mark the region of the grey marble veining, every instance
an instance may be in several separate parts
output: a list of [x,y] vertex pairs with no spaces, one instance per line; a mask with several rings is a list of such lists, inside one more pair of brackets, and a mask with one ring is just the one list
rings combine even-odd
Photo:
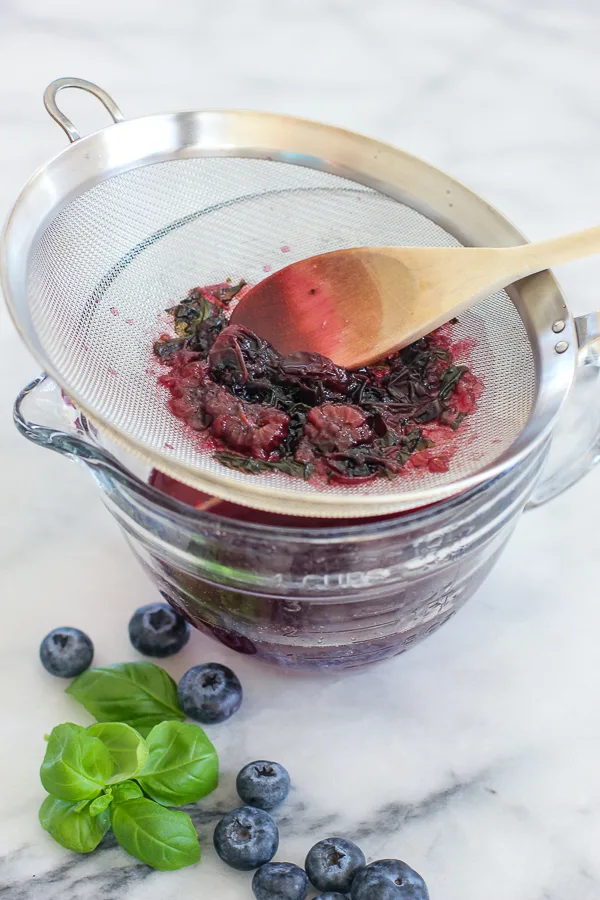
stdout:
[[[59,721],[86,719],[37,663],[38,640],[59,623],[87,629],[96,644],[98,664],[131,657],[125,627],[132,610],[154,596],[84,471],[25,443],[10,423],[10,406],[19,388],[38,371],[0,310],[0,594],[3,602],[0,635],[0,805],[0,900],[186,900],[199,897],[239,900],[250,897],[249,876],[224,869],[211,849],[211,832],[218,815],[235,805],[234,774],[249,758],[279,758],[291,771],[295,790],[279,815],[282,835],[280,858],[300,862],[313,842],[335,831],[359,839],[369,857],[401,856],[423,873],[436,900],[596,900],[600,895],[600,669],[598,665],[600,542],[598,535],[600,470],[548,506],[524,517],[503,557],[476,597],[441,632],[403,657],[361,672],[307,678],[272,672],[194,635],[184,652],[166,665],[176,677],[194,662],[208,657],[233,664],[245,685],[246,701],[238,716],[212,732],[223,764],[221,787],[192,811],[204,852],[201,865],[176,873],[157,874],[127,857],[109,838],[88,858],[71,855],[54,844],[36,823],[42,793],[37,774],[44,748],[42,735]],[[418,5],[407,0],[225,0],[108,0],[92,6],[71,0],[2,0],[0,11],[0,214],[4,219],[22,181],[66,144],[63,133],[45,115],[40,99],[46,83],[63,74],[97,81],[113,94],[127,116],[186,107],[246,107],[281,111],[335,123],[393,142],[453,173],[498,206],[533,239],[598,223],[600,211],[600,5],[594,0],[423,0]],[[596,258],[558,272],[576,314],[600,307],[600,262]],[[64,106],[85,132],[106,121],[89,97],[64,96]]]

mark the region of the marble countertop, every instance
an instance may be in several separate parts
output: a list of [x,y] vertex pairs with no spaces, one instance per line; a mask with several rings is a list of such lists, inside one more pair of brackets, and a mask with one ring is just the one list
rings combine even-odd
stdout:
[[[600,469],[550,505],[524,516],[493,574],[466,608],[436,635],[401,658],[354,673],[304,677],[270,671],[194,635],[186,650],[166,666],[176,677],[195,661],[211,658],[234,664],[248,696],[243,711],[214,734],[225,767],[220,790],[201,805],[196,819],[205,853],[201,866],[168,874],[156,874],[109,844],[86,858],[66,853],[37,824],[44,732],[80,714],[36,659],[40,638],[54,626],[74,623],[94,637],[98,664],[132,657],[125,628],[132,610],[155,597],[85,472],[26,443],[11,426],[10,408],[16,392],[38,370],[0,311],[0,581],[1,585],[0,688],[0,900],[184,900],[199,897],[239,900],[250,897],[249,877],[226,870],[212,852],[210,835],[218,814],[234,805],[233,775],[248,758],[280,759],[291,771],[295,790],[281,817],[281,857],[300,862],[312,843],[332,832],[358,838],[370,857],[400,856],[423,873],[436,900],[596,900],[600,895],[600,667],[598,663],[600,547],[598,532]],[[227,106],[276,110],[326,121],[387,139],[449,171],[497,205],[533,239],[598,223],[600,204],[600,7],[595,0],[430,0],[303,0],[227,0],[216,5],[206,0],[106,0],[99,6],[68,0],[6,0],[0,6],[0,216],[5,217],[21,182],[66,142],[44,112],[40,98],[47,83],[60,75],[78,75],[107,87],[128,116],[184,107]],[[597,259],[566,267],[559,275],[575,314],[600,307],[600,263]],[[64,99],[84,129],[98,128],[101,112],[85,96]]]

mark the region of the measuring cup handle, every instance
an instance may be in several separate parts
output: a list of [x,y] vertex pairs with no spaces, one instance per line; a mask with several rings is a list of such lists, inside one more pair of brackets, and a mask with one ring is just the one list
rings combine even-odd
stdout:
[[110,95],[100,87],[84,79],[65,77],[53,81],[46,89],[44,95],[44,105],[49,114],[60,126],[65,132],[72,143],[82,138],[80,134],[71,121],[58,107],[56,100],[57,94],[62,90],[68,88],[74,88],[86,91],[98,98],[116,123],[124,121],[124,117],[121,111]]
[[[112,498],[121,509],[127,509],[129,517],[134,519],[143,529],[162,535],[162,527],[153,509],[157,503],[175,512],[179,511],[180,503],[161,494],[148,483],[129,472],[115,457],[96,442],[92,428],[82,415],[72,406],[56,384],[43,373],[26,386],[17,397],[14,407],[14,421],[19,432],[36,445],[50,449],[85,465],[102,488],[103,494]],[[116,515],[120,522],[128,531],[125,520]],[[143,534],[138,530],[138,538]]]
[[68,416],[69,409],[68,404],[57,385],[43,373],[26,386],[19,394],[14,405],[13,416],[16,427],[21,434],[34,443],[84,463],[93,470],[102,469],[124,484],[137,486],[138,482],[120,465],[118,461],[94,442],[89,434],[87,423],[71,406],[74,415]]
[[578,360],[574,383],[553,433],[549,456],[540,481],[535,489],[527,508],[535,508],[552,499],[577,482],[600,461],[600,311],[574,319],[579,347]]

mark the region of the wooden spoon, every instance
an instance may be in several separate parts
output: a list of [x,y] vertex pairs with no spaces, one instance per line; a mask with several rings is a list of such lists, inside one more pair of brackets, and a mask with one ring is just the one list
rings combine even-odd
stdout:
[[266,278],[247,293],[233,313],[232,323],[245,325],[285,354],[302,350],[319,352],[340,365],[353,368],[372,362],[428,333],[496,291],[519,279],[556,265],[600,252],[600,226],[560,238],[509,248],[488,248],[368,247],[335,251],[296,262]]

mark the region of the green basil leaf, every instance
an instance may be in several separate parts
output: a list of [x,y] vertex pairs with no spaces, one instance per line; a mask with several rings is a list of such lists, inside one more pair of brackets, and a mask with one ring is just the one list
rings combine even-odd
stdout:
[[39,819],[42,826],[53,838],[57,842],[66,849],[81,853],[88,853],[95,849],[110,826],[110,816],[107,809],[94,817],[90,813],[88,809],[78,811],[74,808],[78,805],[48,795],[42,804],[39,813]]
[[115,764],[115,770],[108,783],[112,784],[129,779],[143,768],[147,761],[149,753],[145,740],[137,731],[130,726],[123,723],[103,722],[91,726],[87,729],[88,733],[100,739],[108,750]]
[[50,735],[40,773],[42,783],[46,791],[56,797],[68,801],[76,801],[96,798],[113,773],[114,764],[108,750],[99,739],[88,734],[85,728],[69,723],[55,727]]
[[139,785],[132,781],[125,781],[114,785],[112,789],[113,801],[116,803],[121,803],[133,799],[137,799],[143,797],[143,793]]
[[166,809],[149,799],[142,798],[111,805],[111,822],[114,834],[120,845],[133,856],[154,868],[163,871],[175,870],[198,862],[200,858],[200,848],[197,834],[189,816],[184,812]]
[[147,662],[134,662],[117,664],[101,668],[90,669],[78,676],[65,691],[77,700],[100,722],[125,722],[137,730],[144,736],[157,724],[165,720],[186,718],[178,705],[176,684],[164,669]]
[[94,799],[89,806],[89,812],[92,817],[97,816],[108,809],[113,800],[112,790],[108,789],[107,791]]
[[89,807],[91,801],[88,798],[83,800],[79,801],[73,805],[74,812],[80,812]]
[[195,725],[171,721],[161,723],[152,730],[147,740],[150,753],[149,758],[144,768],[136,778],[146,794],[159,803],[166,806],[181,806],[196,802],[216,788],[218,783],[218,758],[215,748],[202,729]]

